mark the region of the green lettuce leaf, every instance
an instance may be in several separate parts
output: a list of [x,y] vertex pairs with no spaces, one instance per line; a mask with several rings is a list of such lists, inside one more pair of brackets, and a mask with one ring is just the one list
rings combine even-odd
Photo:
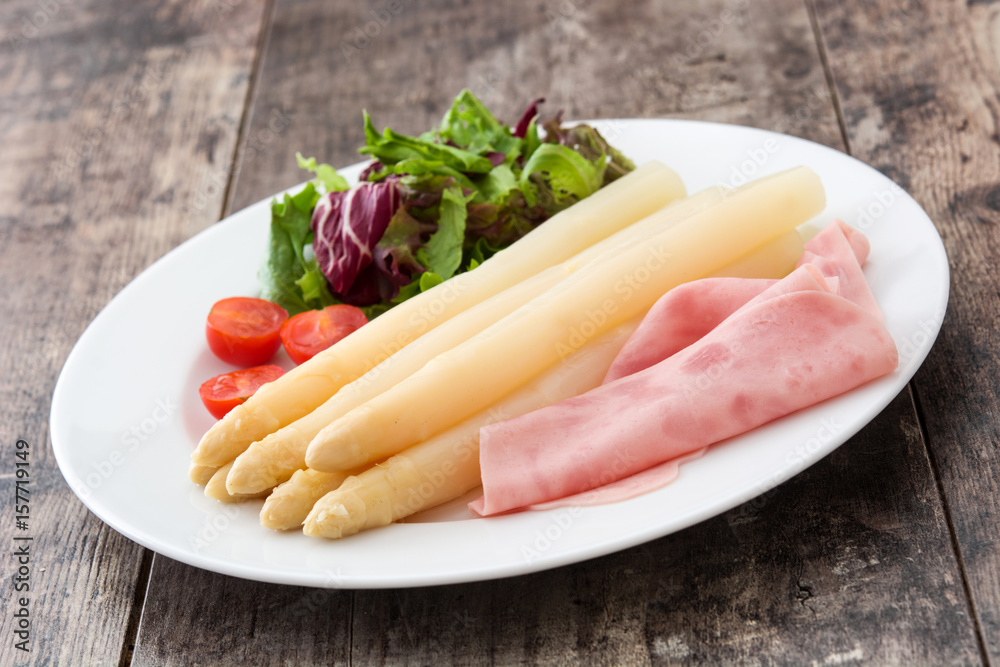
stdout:
[[482,102],[466,89],[457,96],[452,106],[444,117],[436,135],[442,143],[451,142],[457,146],[480,155],[490,152],[502,152],[510,163],[520,154],[521,139],[513,136],[509,128],[498,121]]
[[524,144],[523,153],[525,161],[529,160],[541,143],[537,125],[537,118],[533,118],[529,123],[524,140]]
[[610,145],[597,129],[590,125],[580,124],[570,127],[562,127],[559,115],[543,123],[543,127],[546,131],[546,142],[559,144],[569,147],[587,159],[593,161],[603,159],[607,163],[602,184],[606,185],[629,172],[635,169],[635,164],[616,148]]
[[487,173],[494,167],[488,158],[460,148],[400,134],[386,127],[381,135],[376,131],[368,114],[364,111],[366,145],[359,149],[360,153],[370,155],[388,166],[407,159],[420,159],[438,162],[457,171],[468,173]]
[[336,302],[331,294],[315,259],[307,256],[306,247],[311,245],[313,233],[310,227],[311,212],[319,195],[313,184],[309,183],[302,191],[293,196],[286,194],[282,201],[273,200],[268,252],[265,261],[258,274],[262,297],[281,306],[292,315],[311,309],[323,308]]
[[409,284],[401,288],[397,296],[392,300],[392,305],[396,305],[423,292],[428,290],[444,281],[442,277],[430,271],[426,271],[416,276]]
[[468,212],[466,206],[473,195],[466,196],[458,186],[451,186],[442,193],[439,211],[438,227],[424,246],[417,251],[416,258],[427,270],[445,280],[451,277],[461,265]]
[[[431,175],[451,177],[468,189],[475,189],[476,185],[463,173],[439,161],[410,158],[388,166],[378,173],[379,178],[389,174],[397,174],[407,176],[420,176]],[[489,173],[482,177],[488,177]]]
[[296,158],[299,168],[310,172],[314,174],[316,178],[312,181],[315,186],[322,186],[326,192],[344,191],[349,189],[350,187],[346,179],[342,176],[329,164],[318,164],[314,156],[307,159],[298,152],[296,152]]
[[426,271],[419,276],[419,283],[421,292],[426,291],[439,284],[444,282],[444,278],[436,273],[430,271]]
[[489,173],[474,178],[470,184],[477,192],[485,203],[501,203],[511,191],[518,187],[518,180],[513,171],[507,164],[501,164],[494,168]]
[[560,210],[589,196],[602,186],[606,164],[605,155],[600,155],[594,160],[589,160],[569,147],[557,144],[543,143],[535,150],[523,169],[520,180],[521,188],[529,205],[534,205],[539,199],[538,183],[531,176],[543,173],[547,175],[545,181],[549,187],[553,202]]
[[476,242],[469,247],[466,253],[466,262],[467,270],[472,270],[488,259],[502,248],[492,246],[486,238],[480,237]]

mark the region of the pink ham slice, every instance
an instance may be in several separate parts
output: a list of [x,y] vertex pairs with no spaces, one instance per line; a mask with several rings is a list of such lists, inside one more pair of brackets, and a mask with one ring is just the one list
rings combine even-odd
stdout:
[[867,310],[881,322],[882,315],[861,268],[869,253],[869,243],[862,233],[854,229],[842,221],[836,220],[807,244],[797,266],[811,264],[817,267],[826,277],[838,279],[842,296]]
[[777,281],[764,279],[718,278],[707,278],[683,284],[671,290],[654,304],[613,362],[603,382],[605,384],[649,367],[669,357],[700,339],[738,309]]
[[[683,284],[671,290],[654,304],[614,361],[603,382],[607,383],[658,363],[698,340],[741,307],[773,285],[778,280],[733,278],[702,279]],[[825,276],[841,278],[852,292],[846,297],[870,309],[881,318],[861,270],[869,252],[869,244],[864,235],[838,219],[826,228],[806,245],[805,251],[796,268],[808,263],[815,264]]]
[[[658,319],[661,334],[675,342],[657,347],[659,353],[624,357],[620,367],[632,373],[616,378],[610,373],[605,385],[585,394],[514,419],[482,428],[480,439],[484,497],[469,505],[483,516],[557,500],[608,503],[663,485],[664,477],[656,472],[672,469],[665,463],[851,389],[897,368],[897,350],[883,323],[860,267],[869,250],[863,236],[838,220],[809,243],[799,268],[780,282],[756,281],[723,290],[717,307],[697,305],[707,332],[699,338],[695,327],[672,331],[677,319]],[[655,332],[644,323],[635,334],[647,329],[638,340],[655,340]],[[715,327],[710,321],[721,313],[723,321]],[[737,294],[750,299],[739,306]]]

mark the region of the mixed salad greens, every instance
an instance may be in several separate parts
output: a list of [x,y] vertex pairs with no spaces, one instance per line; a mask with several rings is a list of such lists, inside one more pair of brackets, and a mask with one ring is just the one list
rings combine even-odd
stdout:
[[259,274],[262,296],[294,314],[339,303],[361,307],[369,319],[460,272],[471,270],[552,216],[635,168],[631,161],[607,143],[596,129],[583,123],[565,128],[559,115],[539,123],[539,98],[529,105],[513,129],[502,123],[468,90],[461,92],[437,128],[412,138],[387,128],[378,133],[367,112],[363,113],[366,142],[358,151],[373,158],[354,188],[331,166],[297,155],[299,166],[315,176],[299,193],[273,201],[269,253]]

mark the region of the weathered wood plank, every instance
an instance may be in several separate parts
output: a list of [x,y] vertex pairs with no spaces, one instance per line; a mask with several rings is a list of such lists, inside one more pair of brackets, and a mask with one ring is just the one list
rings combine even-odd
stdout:
[[265,584],[218,575],[182,564],[157,554],[150,577],[151,586],[143,609],[142,623],[132,665],[309,665],[348,664],[350,656],[350,627],[352,592]]
[[[118,664],[125,649],[136,589],[144,568],[143,550],[93,517],[68,489],[56,467],[48,441],[50,399],[59,370],[77,337],[108,300],[142,269],[185,238],[215,221],[222,206],[221,192],[185,214],[180,207],[204,190],[208,171],[231,161],[261,14],[259,2],[242,2],[223,12],[223,0],[202,2],[14,0],[0,4],[0,281],[3,285],[0,337],[0,452],[6,467],[0,472],[0,493],[14,501],[14,445],[19,438],[31,443],[31,514],[29,535],[34,536],[30,599],[32,637],[30,654],[15,650],[13,640],[13,581],[6,564],[0,588],[5,611],[0,621],[0,663]],[[12,549],[13,503],[1,526],[5,553]]]
[[[469,664],[522,662],[608,664],[712,661],[728,663],[975,662],[976,642],[940,501],[908,394],[902,395],[872,425],[834,455],[767,496],[690,530],[603,559],[526,577],[461,586],[353,593],[353,617],[338,593],[320,613],[288,629],[284,642],[253,637],[253,646],[267,649],[236,654],[210,653],[212,661],[263,664],[344,659],[336,637],[332,658],[301,648],[350,619],[349,659],[355,663]],[[792,0],[757,3],[580,2],[468,4],[444,1],[420,4],[366,5],[301,0],[278,5],[232,201],[236,209],[303,179],[293,161],[296,149],[340,165],[354,162],[361,141],[360,108],[367,107],[379,124],[414,133],[436,121],[460,87],[469,87],[508,120],[539,94],[572,117],[671,116],[744,123],[787,132],[842,148],[841,136],[805,6]],[[183,564],[157,558],[146,608],[156,610],[156,623],[145,624],[137,652],[144,662],[182,660],[188,647],[203,648],[254,625],[252,620],[290,605],[288,590],[197,572]],[[173,601],[192,582],[225,596],[208,596],[195,607]]]
[[998,126],[1000,122],[1000,63],[997,58],[1000,4],[979,2],[955,3],[926,0],[919,2],[840,3],[817,1],[818,19],[827,41],[852,151],[898,181],[926,208],[941,232],[952,266],[951,299],[939,339],[914,382],[921,406],[933,457],[940,475],[989,659],[1000,663],[1000,539],[996,527],[1000,509],[1000,455],[996,448],[1000,410],[997,365],[1000,310],[996,268],[1000,255],[1000,172]]

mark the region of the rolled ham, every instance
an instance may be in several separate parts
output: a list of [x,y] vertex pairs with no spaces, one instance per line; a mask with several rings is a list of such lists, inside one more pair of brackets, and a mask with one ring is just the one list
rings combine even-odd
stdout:
[[747,279],[726,277],[697,280],[677,286],[654,304],[614,361],[604,380],[604,384],[647,368],[669,357],[697,341],[737,310],[777,281],[768,279]]
[[[727,277],[696,280],[672,289],[654,304],[614,361],[603,382],[607,383],[646,368],[665,359],[701,338],[733,313],[779,281],[768,279],[751,279]],[[847,298],[869,309],[881,319],[881,314],[869,290],[861,268],[869,253],[869,244],[863,234],[838,219],[808,243],[795,268],[811,263],[829,280],[836,279],[839,291],[843,284],[849,291]],[[785,280],[782,289],[787,292],[796,289],[794,281]]]
[[837,220],[809,242],[797,269],[780,281],[706,279],[671,291],[655,306],[622,351],[601,387],[526,415],[482,428],[479,439],[484,496],[469,506],[483,516],[574,497],[586,503],[624,499],[629,488],[641,492],[662,485],[654,471],[675,469],[664,464],[856,387],[896,369],[897,350],[860,268],[868,253],[868,242],[860,233]]

